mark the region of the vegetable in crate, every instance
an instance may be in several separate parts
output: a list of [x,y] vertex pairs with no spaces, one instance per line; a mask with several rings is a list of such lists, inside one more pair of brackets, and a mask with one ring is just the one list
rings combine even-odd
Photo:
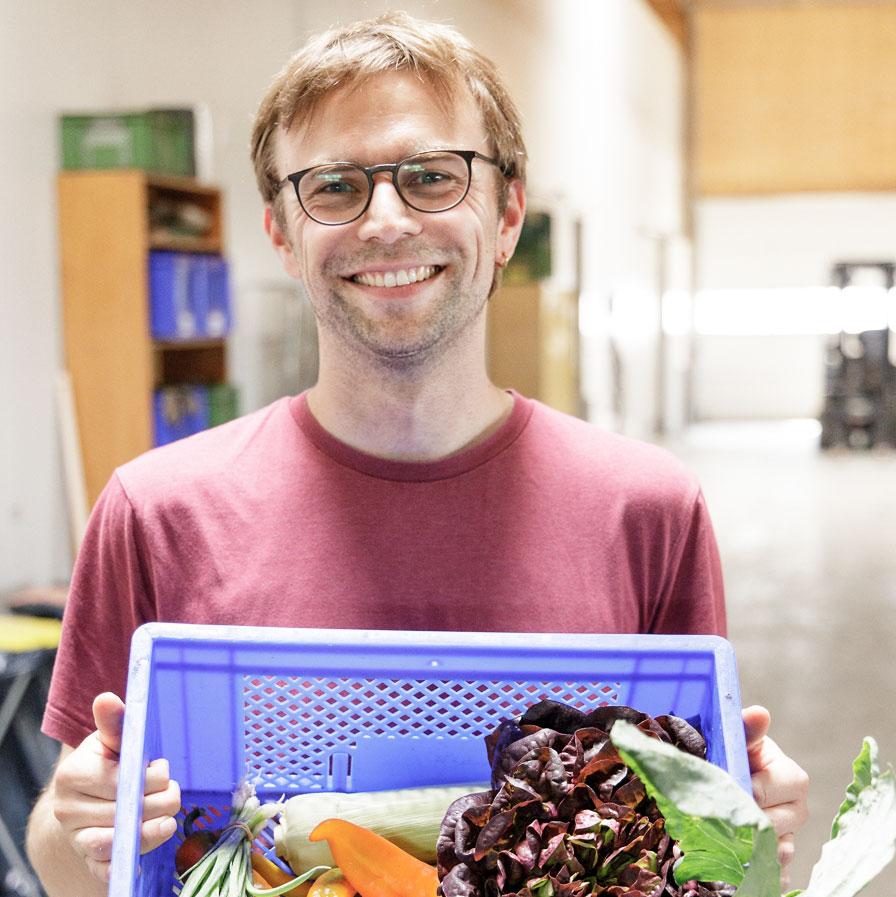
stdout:
[[[570,720],[564,711],[540,706],[518,722],[506,721],[488,740],[496,789],[457,800],[446,816],[439,842],[441,892],[447,897],[496,897],[500,894],[519,894],[528,897],[619,897],[730,894],[736,886],[737,897],[781,897],[776,837],[767,816],[726,772],[700,758],[693,734],[674,717],[650,719],[625,708]],[[880,772],[874,740],[867,738],[853,765],[853,778],[806,891],[793,891],[786,897],[853,897],[896,856],[896,779],[892,769]],[[532,720],[565,729],[536,728]],[[700,882],[726,878],[728,885]],[[576,728],[582,722],[602,726]]]
[[[725,865],[738,880],[737,897],[780,897],[779,870],[776,855],[777,842],[768,819],[725,772],[708,763],[700,763],[622,723],[613,728],[612,739],[630,766],[635,768],[665,814],[668,832],[679,841],[685,857],[675,874],[680,875],[686,863],[703,868]],[[792,891],[787,897],[853,897],[896,856],[896,778],[891,768],[880,772],[875,741],[866,737],[861,752],[853,764],[853,780],[833,823],[831,839],[824,845],[805,891]]]
[[333,868],[316,878],[308,893],[308,897],[353,897],[357,893],[356,889],[346,877],[342,870],[338,868]]
[[503,894],[540,895],[652,897],[656,894],[709,896],[734,893],[732,885],[674,881],[673,867],[683,854],[666,830],[662,815],[637,775],[627,767],[609,737],[609,731],[620,718],[635,723],[642,731],[703,758],[706,745],[699,733],[685,721],[674,717],[653,718],[627,707],[604,707],[587,715],[550,701],[532,707],[520,720],[505,720],[487,740],[493,790],[469,795],[451,804],[437,843],[441,893],[446,897],[474,897]]
[[216,842],[220,834],[218,831],[209,829],[194,829],[194,823],[204,815],[204,808],[196,806],[185,818],[183,826],[184,839],[178,847],[175,858],[175,867],[177,875],[181,876],[204,856]]
[[179,897],[279,897],[311,878],[327,870],[326,866],[314,868],[295,878],[272,888],[258,888],[253,881],[253,866],[251,858],[251,844],[281,807],[280,803],[261,805],[251,784],[241,783],[233,794],[230,819],[206,854],[178,876],[184,883]]
[[435,897],[438,885],[437,869],[410,855],[396,845],[370,830],[341,819],[332,818],[321,822],[308,837],[314,842],[326,840],[340,869],[362,897]]
[[477,784],[451,786],[431,786],[385,790],[373,792],[312,792],[293,796],[282,805],[279,819],[274,831],[275,851],[298,873],[316,865],[333,865],[335,861],[326,840],[311,842],[308,836],[325,819],[336,818],[345,820],[368,829],[392,842],[424,862],[436,863],[436,842],[445,812],[455,799],[483,787]]

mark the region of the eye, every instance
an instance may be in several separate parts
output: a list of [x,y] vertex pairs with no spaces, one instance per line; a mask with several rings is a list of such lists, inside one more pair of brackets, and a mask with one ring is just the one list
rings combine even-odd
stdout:
[[338,174],[330,174],[313,178],[310,192],[314,195],[329,195],[350,194],[358,191],[357,185],[346,179],[344,175]]
[[412,172],[407,182],[420,185],[436,185],[451,177],[451,175],[433,169],[429,169],[422,166]]
[[460,159],[451,155],[436,154],[425,158],[414,158],[405,162],[399,170],[399,175],[401,188],[405,193],[421,198],[425,195],[436,197],[452,196],[465,188],[467,176],[465,163]]
[[367,190],[367,175],[361,170],[351,165],[324,165],[307,172],[300,182],[300,197],[303,202],[316,203],[334,201],[347,202],[365,195]]

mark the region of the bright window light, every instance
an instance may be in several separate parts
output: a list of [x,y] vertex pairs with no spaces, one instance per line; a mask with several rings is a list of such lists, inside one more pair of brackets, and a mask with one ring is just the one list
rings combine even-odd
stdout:
[[892,299],[884,287],[872,287],[850,286],[843,289],[841,300],[842,329],[847,332],[856,334],[868,330],[879,330],[888,328],[888,299]]
[[692,323],[691,317],[692,313],[690,295],[687,290],[669,290],[662,296],[662,322],[665,333],[674,336],[686,335],[690,332]]
[[696,333],[712,335],[785,335],[838,333],[842,330],[852,333],[885,328],[896,320],[896,291],[874,286],[851,286],[842,290],[835,287],[700,290],[695,297],[694,322]]
[[724,335],[771,335],[833,333],[840,330],[838,303],[840,291],[837,287],[811,287],[803,288],[730,289],[702,290],[697,292],[695,303],[695,330],[701,334]]

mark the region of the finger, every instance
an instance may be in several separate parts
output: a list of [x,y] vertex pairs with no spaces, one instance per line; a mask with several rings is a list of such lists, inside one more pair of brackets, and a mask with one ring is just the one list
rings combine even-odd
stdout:
[[144,797],[142,819],[147,820],[160,819],[165,817],[174,816],[179,812],[181,804],[180,789],[178,783],[172,780],[166,790]]
[[176,820],[171,816],[160,819],[153,819],[143,822],[141,828],[141,855],[154,849],[169,839],[175,832],[177,828]]
[[779,838],[787,835],[791,835],[799,831],[808,818],[808,812],[804,802],[793,801],[788,803],[773,806],[764,810]]
[[775,755],[773,759],[751,775],[754,798],[759,806],[767,810],[776,806],[794,803],[802,804],[802,812],[808,813],[809,778],[803,769],[789,757],[781,752],[770,739],[765,739],[770,742],[769,755]]
[[64,829],[73,833],[94,828],[110,828],[114,827],[115,803],[111,801],[85,797],[78,800],[59,801],[54,807],[54,815]]
[[770,715],[767,709],[758,705],[752,705],[742,710],[742,716],[744,727],[748,754],[754,751],[761,743],[767,734],[770,724]]
[[56,778],[57,799],[80,798],[84,796],[113,801],[116,794],[118,774],[118,762],[96,752],[107,750],[97,743],[95,751],[93,747],[95,733],[88,738],[93,740],[90,744],[86,744],[69,755],[59,767]]
[[121,731],[123,722],[125,706],[118,696],[110,692],[103,692],[94,699],[93,706],[94,721],[97,728],[97,733],[100,743],[112,754],[116,756],[121,752]]
[[782,884],[787,873],[787,870],[794,857],[795,849],[794,834],[785,834],[778,838],[778,859],[782,872]]
[[89,871],[96,879],[105,884],[109,883],[111,876],[111,861],[99,861],[88,859],[85,862]]
[[96,863],[107,863],[111,862],[113,837],[114,829],[110,827],[91,826],[78,829],[72,834],[71,842],[76,852],[86,860]]
[[144,786],[144,795],[165,791],[168,787],[170,780],[169,776],[170,774],[168,761],[164,758],[160,758],[149,763],[146,770]]

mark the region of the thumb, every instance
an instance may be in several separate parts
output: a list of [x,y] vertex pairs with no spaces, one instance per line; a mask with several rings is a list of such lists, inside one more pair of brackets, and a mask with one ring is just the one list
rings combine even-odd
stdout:
[[767,734],[770,724],[770,713],[766,708],[758,705],[753,705],[742,709],[742,717],[744,725],[746,744],[748,754],[752,754],[761,747],[762,742]]
[[117,756],[120,752],[122,739],[121,735],[125,706],[118,696],[110,692],[105,692],[98,695],[94,700],[92,709],[95,723],[97,730],[96,735],[101,744],[110,752]]

